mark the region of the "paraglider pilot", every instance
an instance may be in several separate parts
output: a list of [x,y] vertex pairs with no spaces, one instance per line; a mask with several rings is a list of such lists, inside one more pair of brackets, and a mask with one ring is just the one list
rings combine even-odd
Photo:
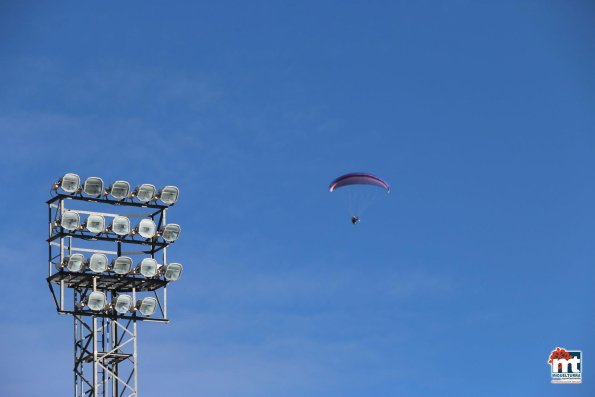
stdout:
[[352,216],[351,221],[353,225],[356,225],[360,220],[361,219],[357,216]]

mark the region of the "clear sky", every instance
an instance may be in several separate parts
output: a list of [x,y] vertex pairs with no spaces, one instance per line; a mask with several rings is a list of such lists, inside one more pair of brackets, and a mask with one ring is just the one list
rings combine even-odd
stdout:
[[[57,315],[46,284],[46,206],[50,185],[65,172],[133,183],[179,184],[182,196],[168,218],[182,224],[182,234],[169,255],[185,265],[184,277],[169,290],[171,324],[140,324],[140,396],[276,397],[493,396],[592,396],[595,392],[594,288],[595,274],[595,4],[591,1],[497,1],[367,1],[67,2],[4,1],[0,5],[0,171],[3,181],[1,263],[5,278],[0,294],[4,308],[0,321],[0,397],[71,395],[73,354],[71,318]],[[326,189],[332,178],[349,171],[369,171],[384,177],[392,186],[391,196],[375,202],[358,226],[352,226],[343,203]],[[550,385],[548,355],[557,346],[584,351],[583,385]]]

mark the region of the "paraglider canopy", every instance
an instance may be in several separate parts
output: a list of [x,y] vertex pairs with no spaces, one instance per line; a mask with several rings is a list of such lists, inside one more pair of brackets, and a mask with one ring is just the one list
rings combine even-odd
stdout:
[[[373,174],[360,172],[355,172],[340,176],[333,180],[329,186],[329,191],[332,192],[347,186],[354,186],[347,189],[350,211],[352,215],[351,219],[351,223],[356,226],[360,221],[360,215],[370,202],[379,193],[375,187],[380,188],[390,194],[390,188],[387,182]],[[363,188],[367,186],[373,187],[370,192]],[[361,204],[367,204],[366,206]]]
[[388,192],[390,192],[390,188],[387,182],[376,176],[372,174],[368,173],[349,173],[341,176],[332,181],[329,187],[330,192],[333,192],[334,190],[345,186],[352,185],[362,184],[367,185],[377,186],[384,189]]

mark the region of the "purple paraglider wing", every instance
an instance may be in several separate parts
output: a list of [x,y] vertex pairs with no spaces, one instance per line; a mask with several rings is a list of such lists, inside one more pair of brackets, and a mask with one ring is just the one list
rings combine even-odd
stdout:
[[349,173],[336,178],[329,186],[330,193],[337,189],[346,186],[351,185],[355,185],[359,184],[370,185],[376,186],[384,189],[388,192],[390,192],[390,188],[387,182],[376,176],[372,174],[366,173]]

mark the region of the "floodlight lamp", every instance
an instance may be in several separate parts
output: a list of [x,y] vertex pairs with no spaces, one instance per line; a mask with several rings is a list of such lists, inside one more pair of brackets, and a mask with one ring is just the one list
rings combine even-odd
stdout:
[[173,205],[178,200],[179,192],[179,188],[175,186],[165,186],[158,192],[157,196],[161,202],[162,202],[167,205]]
[[104,183],[102,179],[98,177],[88,177],[85,181],[83,187],[83,192],[89,196],[98,197],[104,193]]
[[127,198],[130,192],[130,184],[126,181],[114,181],[108,188],[106,192],[108,194],[112,197],[117,200],[121,200]]
[[161,228],[160,233],[164,240],[169,243],[172,242],[176,241],[179,237],[181,229],[179,225],[177,224],[168,224]]
[[115,273],[120,275],[124,275],[129,273],[131,269],[133,261],[132,258],[126,256],[122,256],[113,260],[111,264],[111,270]]
[[118,235],[123,236],[130,234],[130,221],[127,217],[121,216],[115,216],[109,228],[112,232]]
[[80,229],[80,216],[77,212],[71,211],[65,211],[62,215],[62,217],[59,223],[62,228],[69,231],[74,231]]
[[91,214],[87,219],[85,223],[85,228],[92,233],[97,234],[103,233],[105,230],[105,219],[103,216],[95,214]]
[[133,192],[132,197],[136,197],[139,201],[145,203],[151,201],[155,198],[156,190],[155,186],[151,184],[140,184]]
[[85,265],[88,268],[92,271],[96,273],[101,273],[107,270],[107,260],[108,262],[106,255],[102,254],[99,254],[95,253],[88,259]]
[[145,316],[149,316],[153,314],[155,312],[157,305],[157,299],[152,297],[146,297],[141,300],[137,301],[137,305],[136,306],[137,310],[141,312],[141,314]]
[[80,189],[80,179],[79,175],[72,173],[68,173],[63,176],[60,179],[54,186],[54,190],[60,188],[66,193],[72,194],[77,193]]
[[144,258],[140,263],[136,270],[137,273],[139,273],[148,278],[153,277],[157,274],[158,266],[158,264],[156,260],[152,258]]
[[118,295],[113,304],[112,302],[112,306],[115,311],[120,314],[124,314],[132,308],[133,302],[132,296],[123,294],[124,295]]
[[142,219],[134,230],[134,231],[142,237],[146,239],[149,239],[154,237],[156,233],[156,226],[153,220],[149,219]]
[[68,271],[73,272],[77,272],[81,270],[83,265],[84,258],[82,254],[73,254],[64,258],[63,262],[61,264],[60,268],[66,268]]
[[104,309],[106,305],[106,295],[102,292],[96,291],[92,291],[89,295],[86,301],[86,305],[92,310],[95,311],[99,311]]
[[165,266],[164,276],[167,281],[175,281],[179,279],[181,275],[182,271],[182,265],[178,263],[170,263],[169,265]]

